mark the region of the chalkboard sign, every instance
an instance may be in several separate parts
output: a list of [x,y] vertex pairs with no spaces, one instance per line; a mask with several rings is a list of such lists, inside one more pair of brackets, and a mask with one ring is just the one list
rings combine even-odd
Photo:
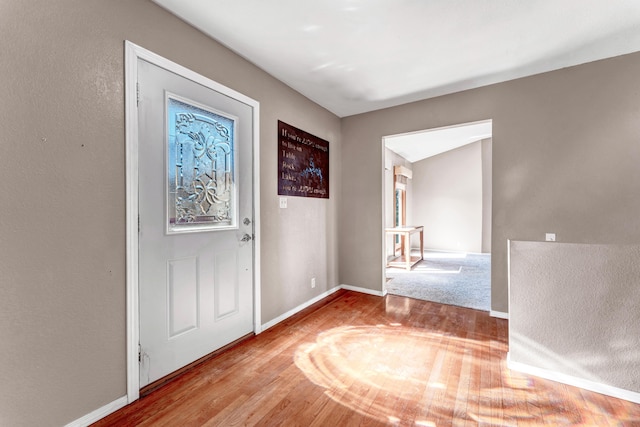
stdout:
[[329,142],[278,120],[278,194],[283,195],[320,198],[329,198]]

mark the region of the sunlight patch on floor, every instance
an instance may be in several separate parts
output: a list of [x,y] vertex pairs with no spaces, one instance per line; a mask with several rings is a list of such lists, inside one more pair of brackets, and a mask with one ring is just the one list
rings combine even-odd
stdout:
[[417,265],[411,272],[419,273],[440,274],[460,274],[462,270],[462,267],[459,267],[456,269],[449,270],[445,269],[430,267],[422,265]]
[[[313,383],[326,389],[325,393],[333,400],[363,415],[388,423],[392,418],[401,420],[403,415],[397,408],[417,407],[430,408],[432,398],[431,393],[442,395],[448,405],[452,405],[456,398],[447,393],[445,373],[430,366],[425,369],[425,364],[441,365],[440,359],[455,346],[443,343],[443,335],[402,326],[381,324],[374,326],[349,326],[334,328],[319,335],[316,341],[298,347],[294,359],[297,366]],[[474,340],[469,340],[459,347],[470,347],[480,349],[483,344]],[[448,340],[462,340],[452,337],[447,337]],[[416,396],[424,396],[416,402]]]
[[[318,335],[316,340],[299,346],[294,355],[295,364],[311,382],[325,389],[325,394],[334,401],[365,416],[381,422],[394,424],[396,420],[403,420],[404,412],[415,414],[415,426],[431,426],[430,415],[438,417],[447,416],[458,402],[473,399],[476,404],[455,415],[456,419],[499,426],[513,425],[513,422],[529,422],[539,415],[560,425],[575,425],[580,422],[580,414],[558,404],[566,399],[591,404],[590,411],[594,414],[608,415],[606,409],[597,407],[597,403],[591,402],[577,389],[564,389],[560,393],[543,380],[530,381],[528,376],[507,370],[505,360],[485,363],[500,363],[501,378],[497,382],[503,384],[511,384],[513,396],[507,401],[503,401],[503,388],[487,384],[479,387],[472,398],[469,391],[446,387],[453,366],[469,377],[470,385],[480,380],[473,377],[478,361],[469,358],[469,353],[482,354],[507,351],[507,344],[491,340],[451,336],[445,333],[427,331],[394,323],[362,326],[346,326],[330,329]],[[500,407],[504,418],[495,418],[495,407]],[[527,405],[535,405],[536,414],[527,413]]]
[[[426,252],[425,250],[423,257],[428,260],[429,259],[464,259],[467,257],[467,253],[461,252],[430,252],[432,251]],[[419,251],[416,252],[419,254]]]

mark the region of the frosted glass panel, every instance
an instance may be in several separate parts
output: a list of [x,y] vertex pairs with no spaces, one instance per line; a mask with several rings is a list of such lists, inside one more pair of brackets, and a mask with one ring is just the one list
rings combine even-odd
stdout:
[[169,95],[167,99],[168,127],[168,233],[208,230],[220,228],[231,228],[237,226],[235,209],[236,203],[234,155],[235,120],[184,99]]

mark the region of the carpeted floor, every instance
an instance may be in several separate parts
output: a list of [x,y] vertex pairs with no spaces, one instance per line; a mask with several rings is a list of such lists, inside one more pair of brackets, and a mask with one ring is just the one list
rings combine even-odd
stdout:
[[490,311],[491,283],[491,254],[475,254],[425,251],[423,260],[418,263],[409,271],[399,268],[386,268],[387,281],[386,286],[388,293],[408,297],[464,307],[486,311]]

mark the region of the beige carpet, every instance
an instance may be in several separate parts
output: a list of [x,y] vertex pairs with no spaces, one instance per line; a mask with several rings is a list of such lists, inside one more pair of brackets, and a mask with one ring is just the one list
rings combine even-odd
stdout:
[[491,285],[491,255],[447,252],[425,252],[424,259],[418,263],[409,271],[399,268],[386,268],[387,281],[386,286],[388,293],[403,296],[486,311],[490,311]]

